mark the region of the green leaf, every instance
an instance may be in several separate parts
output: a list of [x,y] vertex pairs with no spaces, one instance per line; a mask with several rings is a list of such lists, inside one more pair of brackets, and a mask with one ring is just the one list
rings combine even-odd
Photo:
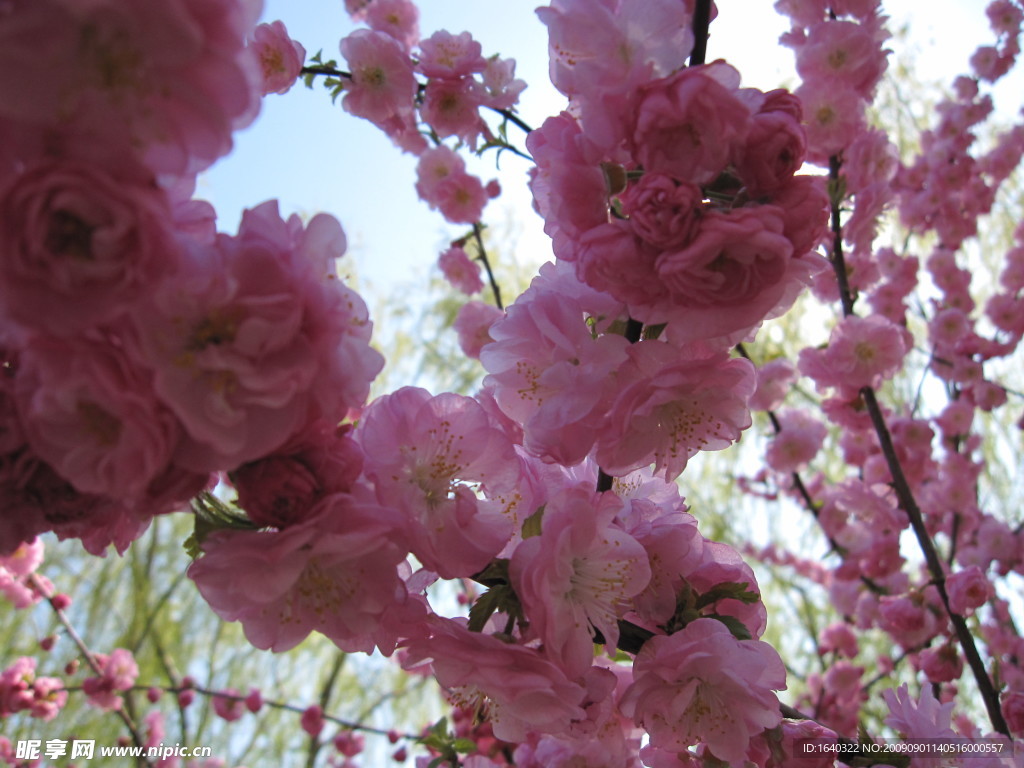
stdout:
[[468,754],[477,750],[477,745],[473,740],[459,738],[454,740],[452,743],[452,747],[458,752],[464,754]]
[[699,596],[695,605],[699,609],[712,605],[722,599],[734,599],[747,604],[753,604],[760,601],[760,594],[750,591],[748,582],[740,583],[727,582],[719,584]]
[[499,597],[498,593],[503,587],[495,587],[490,589],[479,597],[470,608],[468,628],[470,632],[481,632],[492,614],[497,610],[499,603]]
[[715,614],[712,614],[706,617],[711,618],[719,621],[725,625],[736,639],[741,640],[748,640],[752,639],[751,634],[745,625],[735,617],[731,616]]

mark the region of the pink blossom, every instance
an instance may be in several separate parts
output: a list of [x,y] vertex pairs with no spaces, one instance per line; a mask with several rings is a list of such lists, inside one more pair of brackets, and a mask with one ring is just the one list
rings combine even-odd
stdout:
[[245,704],[237,689],[229,688],[219,693],[222,695],[212,695],[212,702],[213,708],[217,716],[228,722],[233,722],[241,718],[245,711]]
[[455,136],[475,151],[479,135],[488,133],[488,128],[480,116],[479,109],[485,97],[484,89],[474,80],[469,77],[459,79],[433,79],[428,82],[420,109],[420,118],[431,127],[440,139]]
[[230,478],[238,493],[238,504],[258,527],[282,528],[301,522],[311,513],[320,499],[329,494],[350,491],[361,472],[363,457],[358,446],[347,433],[350,427],[334,428],[323,422],[317,422],[305,428],[274,453],[242,465],[230,473]]
[[371,651],[375,646],[387,654],[394,648],[395,637],[387,621],[399,618],[409,609],[405,589],[396,569],[408,553],[403,517],[396,511],[360,501],[337,493],[320,502],[318,513],[304,522],[281,531],[218,530],[205,538],[202,545],[204,554],[190,565],[188,574],[212,609],[226,621],[240,621],[248,641],[258,648],[282,652],[300,643],[312,630],[320,631],[346,652]]
[[649,304],[658,305],[668,301],[668,293],[655,269],[655,262],[661,250],[642,241],[631,229],[631,222],[618,219],[594,227],[585,232],[575,244],[576,273],[581,280],[591,287],[609,294],[630,306]]
[[374,482],[379,501],[401,511],[411,540],[411,551],[424,566],[446,578],[467,577],[484,567],[506,544],[512,532],[512,520],[503,515],[499,503],[478,499],[468,484],[480,483],[486,493],[510,492],[518,481],[518,466],[512,444],[503,431],[493,425],[481,406],[474,399],[449,393],[433,397],[424,389],[405,387],[375,400],[364,412],[356,435],[366,455],[365,472]]
[[918,664],[930,682],[935,683],[951,682],[960,678],[963,670],[963,659],[958,648],[953,643],[946,643],[937,647],[926,648],[919,654]]
[[594,632],[600,632],[610,654],[614,652],[619,636],[617,620],[624,615],[628,599],[646,588],[651,575],[645,550],[635,539],[613,524],[613,519],[621,507],[621,502],[611,494],[597,496],[590,488],[578,486],[553,496],[544,508],[540,535],[522,541],[513,552],[510,564],[510,577],[531,627],[544,644],[545,654],[561,666],[572,679],[581,676],[592,663]]
[[805,81],[826,84],[832,87],[849,87],[865,98],[870,98],[874,88],[886,68],[886,56],[868,26],[853,22],[829,20],[816,23],[809,31],[807,44],[801,47],[797,53],[797,71]]
[[194,264],[160,288],[153,303],[135,317],[143,352],[155,370],[154,387],[186,427],[187,437],[179,445],[175,463],[197,471],[234,467],[275,450],[302,426],[319,418],[336,421],[365,400],[370,382],[383,366],[383,357],[369,346],[370,325],[363,301],[337,278],[334,261],[345,249],[345,236],[335,218],[320,213],[303,228],[297,217],[283,221],[273,200],[245,213],[237,237],[220,236],[214,249],[200,249]]
[[339,731],[337,735],[334,737],[333,744],[336,750],[341,754],[347,757],[353,757],[363,752],[365,740],[363,736],[352,731]]
[[118,647],[108,656],[97,654],[97,660],[102,676],[86,678],[81,685],[91,705],[107,710],[119,710],[123,704],[123,699],[116,694],[131,689],[139,673],[138,667],[131,652]]
[[479,264],[470,259],[463,247],[455,245],[443,252],[439,257],[438,264],[449,283],[463,293],[470,295],[480,292],[484,286],[481,276],[481,269]]
[[724,168],[733,152],[745,139],[751,112],[736,96],[740,74],[726,63],[715,64],[685,69],[663,80],[657,80],[642,88],[640,93],[635,126],[631,140],[634,155],[646,170],[666,173],[679,179],[699,184],[713,180]]
[[995,594],[992,584],[979,567],[974,564],[948,576],[945,583],[949,599],[949,606],[952,611],[963,616],[968,615],[988,601]]
[[907,684],[903,683],[898,689],[890,689],[882,692],[882,696],[890,711],[884,722],[906,738],[932,739],[953,737],[955,735],[950,727],[950,719],[953,703],[941,704],[935,699],[930,686],[921,686],[921,693],[917,702],[912,699],[909,693]]
[[411,669],[428,661],[438,682],[448,690],[451,698],[457,703],[473,707],[483,705],[496,737],[514,743],[524,740],[528,732],[547,733],[564,733],[573,721],[586,716],[580,706],[586,691],[578,684],[569,680],[559,667],[544,658],[537,650],[506,642],[496,637],[468,631],[463,620],[437,619],[430,621],[431,633],[430,638],[415,638],[405,641],[404,668]]
[[368,26],[375,31],[386,33],[401,43],[407,52],[419,42],[419,11],[416,5],[409,0],[373,0],[366,11],[365,20]]
[[262,74],[262,91],[264,95],[272,93],[284,94],[294,85],[299,76],[305,60],[306,51],[301,44],[290,38],[283,22],[277,21],[258,25],[253,32],[251,45],[259,60]]
[[24,543],[8,555],[0,555],[0,568],[12,576],[23,577],[36,571],[43,561],[44,551],[44,541],[40,538],[36,538]]
[[300,719],[300,724],[303,731],[313,738],[316,738],[322,730],[325,724],[322,708],[318,705],[311,705],[302,712]]
[[735,209],[727,213],[712,211],[703,218],[696,238],[682,249],[665,252],[658,257],[655,265],[658,274],[665,283],[675,308],[669,311],[678,324],[678,341],[720,338],[745,332],[793,301],[801,280],[808,271],[809,263],[791,258],[793,251],[790,241],[784,236],[782,210],[774,206],[767,205],[754,208]]
[[798,118],[785,111],[778,110],[762,111],[753,116],[745,142],[736,150],[735,159],[736,172],[752,194],[757,195],[773,192],[790,180],[803,163],[806,152],[806,137]]
[[502,59],[496,56],[487,58],[487,64],[481,76],[486,95],[484,105],[496,109],[512,109],[517,103],[521,92],[526,88],[526,84],[523,80],[515,79],[515,71],[516,63],[514,59]]
[[427,202],[432,209],[439,209],[449,222],[470,224],[479,221],[488,197],[483,185],[477,177],[467,173],[462,158],[446,146],[442,145],[422,153],[418,162],[416,189],[421,199]]
[[5,254],[0,266],[0,306],[9,316],[29,327],[66,335],[79,332],[124,312],[132,304],[146,299],[158,281],[176,268],[180,249],[167,225],[171,215],[167,199],[157,189],[112,179],[100,168],[68,163],[38,166],[14,178],[0,196],[0,250]]
[[460,308],[453,325],[458,335],[459,345],[464,354],[471,359],[479,359],[483,347],[492,341],[489,331],[490,327],[499,319],[504,317],[504,313],[495,306],[478,301],[472,301],[467,303]]
[[342,106],[350,113],[369,120],[391,135],[414,127],[414,100],[418,87],[410,57],[401,44],[388,34],[366,29],[358,29],[340,42],[340,50],[348,65],[351,77],[346,86]]
[[489,373],[488,379],[494,386],[495,398],[504,413],[524,426],[525,448],[530,452],[569,465],[578,463],[586,456],[599,434],[601,417],[612,393],[612,382],[608,377],[625,360],[628,343],[622,336],[602,335],[595,339],[586,323],[582,305],[565,294],[547,288],[526,291],[508,310],[505,317],[491,326],[490,335],[495,341],[481,350],[481,361]]
[[592,103],[598,106],[607,94],[625,95],[652,79],[666,77],[682,67],[693,46],[692,25],[686,4],[669,0],[637,0],[588,2],[581,0],[555,0],[536,11],[542,22],[548,27],[551,81],[561,92],[584,103],[583,112],[588,113]]
[[457,35],[453,35],[445,30],[439,30],[420,43],[420,54],[417,68],[419,72],[430,78],[457,78],[464,77],[483,71],[486,65],[480,43],[474,40],[469,32],[463,32]]
[[[797,175],[772,193],[772,204],[783,212],[783,235],[792,243],[794,256],[799,257],[815,249],[830,236],[829,223],[830,203],[824,176]],[[831,270],[824,270],[825,275],[832,276]]]
[[751,738],[780,723],[779,704],[774,691],[785,689],[785,669],[776,651],[766,643],[754,640],[736,640],[722,622],[712,619],[696,619],[674,635],[653,637],[644,644],[633,665],[634,681],[619,704],[623,712],[648,731],[652,747],[681,752],[701,741],[719,759],[737,765],[742,764]]
[[845,318],[833,329],[828,346],[823,350],[805,349],[801,351],[798,363],[801,373],[814,379],[819,388],[836,387],[844,391],[857,390],[866,386],[877,386],[884,380],[892,377],[899,368],[906,353],[906,344],[902,330],[890,321],[878,315],[873,315],[866,318],[851,316]]
[[620,197],[623,212],[629,219],[630,228],[639,237],[656,248],[667,250],[684,246],[696,235],[700,221],[703,193],[696,185],[676,180],[664,174],[654,173],[645,173],[638,182],[627,187]]
[[749,401],[750,410],[775,410],[781,405],[785,397],[798,377],[796,368],[792,362],[785,358],[780,357],[767,362],[757,369],[757,386]]
[[920,596],[902,596],[886,595],[881,598],[879,608],[880,626],[885,630],[905,649],[915,648],[934,637],[939,628],[939,624],[934,613]]
[[0,45],[3,52],[0,80],[0,113],[22,124],[21,131],[50,131],[66,153],[112,167],[142,161],[155,172],[182,175],[201,170],[231,149],[231,132],[249,123],[259,109],[257,64],[243,44],[259,10],[255,3],[221,0],[199,3],[189,0],[145,4],[99,3],[71,6],[55,0],[18,5],[15,23],[7,24]]
[[584,138],[578,122],[567,112],[554,117],[550,117],[527,137],[526,144],[537,164],[537,172],[530,181],[535,206],[545,221],[544,231],[553,239],[555,254],[562,259],[571,258],[571,242],[577,240],[585,231],[608,221],[608,194],[605,177],[591,143]]
[[654,462],[656,472],[671,480],[682,472],[690,458],[702,450],[720,450],[735,442],[751,422],[746,403],[753,391],[755,382],[753,366],[746,360],[729,358],[725,353],[694,359],[662,341],[636,343],[629,350],[629,363],[620,370],[625,381],[608,414],[608,425],[598,440],[597,461],[606,472],[620,475]]
[[1004,691],[1000,697],[1001,709],[1011,733],[1019,738],[1024,736],[1024,692],[1018,691]]
[[112,347],[97,341],[70,341],[37,337],[21,356],[17,393],[27,437],[35,452],[81,492],[139,500],[153,480],[165,470],[178,443],[181,431],[176,419],[156,397],[148,371]]
[[777,472],[790,473],[805,468],[818,452],[823,444],[827,431],[824,425],[804,410],[787,410],[777,415],[781,429],[769,443],[766,455],[766,464]]
[[866,103],[854,89],[840,85],[809,79],[796,92],[804,107],[808,160],[819,165],[827,166],[829,157],[838,154],[846,147],[850,145],[863,128]]

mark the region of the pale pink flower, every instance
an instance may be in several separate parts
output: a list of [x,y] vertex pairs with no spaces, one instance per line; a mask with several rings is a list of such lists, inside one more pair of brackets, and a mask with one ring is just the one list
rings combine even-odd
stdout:
[[989,580],[978,566],[972,565],[948,576],[945,583],[949,599],[950,609],[955,613],[965,616],[970,614],[994,596],[994,588]]
[[469,32],[463,32],[457,35],[453,35],[445,30],[440,30],[420,42],[420,53],[417,71],[430,78],[459,78],[482,72],[486,65],[480,43],[474,40]]
[[713,619],[696,619],[674,635],[653,637],[644,644],[633,665],[634,681],[619,704],[623,712],[648,731],[651,745],[659,749],[682,751],[701,742],[719,759],[737,765],[742,764],[752,737],[780,723],[779,703],[774,691],[785,689],[785,669],[776,651],[766,643],[754,640],[737,640],[721,622]]
[[439,257],[438,264],[449,283],[462,292],[469,295],[480,292],[484,286],[481,276],[481,268],[478,263],[470,259],[464,248],[456,245],[443,252]]
[[493,340],[490,335],[490,328],[499,319],[504,317],[504,313],[495,306],[478,301],[470,301],[462,306],[459,310],[455,320],[453,326],[458,335],[459,345],[464,354],[471,359],[479,359],[483,347]]
[[879,626],[886,631],[905,649],[915,648],[930,640],[940,629],[939,622],[930,607],[920,595],[910,596],[885,595],[880,598],[879,607]]
[[830,156],[837,155],[846,147],[850,145],[863,128],[865,119],[864,114],[866,102],[854,89],[839,84],[811,80],[804,83],[795,93],[804,106],[808,161],[827,167]]
[[419,11],[416,5],[409,0],[373,0],[365,13],[365,21],[371,29],[388,34],[402,44],[407,51],[417,44],[419,40]]
[[486,94],[485,105],[494,109],[512,109],[518,101],[520,93],[526,88],[526,83],[522,80],[515,78],[515,71],[516,63],[514,59],[502,59],[496,56],[492,56],[487,59],[487,64],[481,76],[481,80]]
[[[953,703],[940,704],[935,698],[929,685],[921,686],[921,693],[917,702],[911,698],[907,684],[903,683],[898,689],[889,689],[882,692],[882,697],[889,709],[889,713],[884,723],[896,731],[905,739],[928,739],[951,738],[955,736],[950,726]],[[923,762],[924,758],[919,758],[922,766],[940,765],[940,761],[934,760]]]
[[631,141],[634,157],[646,170],[666,173],[679,179],[699,184],[711,181],[723,170],[733,152],[746,139],[751,111],[736,97],[740,73],[723,62],[682,70],[668,78],[652,82],[641,89]]
[[875,386],[890,378],[899,370],[907,350],[903,330],[888,320],[878,315],[872,315],[866,318],[851,316],[845,318],[833,329],[828,346],[824,350],[806,349],[801,351],[798,365],[801,373],[813,379],[820,390],[833,386],[843,391],[854,391],[866,386]]
[[445,578],[468,577],[485,566],[504,546],[512,533],[512,522],[497,502],[478,499],[468,484],[480,484],[486,493],[509,493],[519,481],[518,463],[511,442],[502,430],[494,426],[481,406],[474,399],[449,392],[435,397],[422,388],[404,387],[371,403],[364,412],[356,435],[366,455],[365,474],[374,481],[378,500],[401,511],[406,518],[404,526],[411,536],[411,551],[423,565]]
[[414,125],[414,100],[418,87],[410,57],[401,44],[388,34],[366,29],[358,29],[340,42],[340,50],[348,65],[352,77],[346,84],[342,106],[350,113],[369,120],[390,134]]
[[44,553],[44,541],[40,538],[35,538],[22,544],[10,554],[0,556],[0,569],[15,577],[24,577],[36,571],[43,561]]
[[611,375],[625,359],[628,343],[622,336],[604,335],[594,338],[586,322],[582,305],[563,293],[544,288],[525,292],[508,310],[505,317],[491,326],[490,335],[495,341],[481,350],[481,361],[489,373],[487,380],[493,383],[495,398],[504,413],[524,426],[525,448],[537,456],[548,457],[566,465],[579,463],[586,456],[600,432],[600,421],[613,393]]
[[408,670],[429,661],[435,677],[456,703],[474,708],[482,704],[497,738],[513,743],[522,742],[529,732],[544,733],[561,733],[567,731],[573,721],[583,719],[586,715],[580,706],[585,696],[584,688],[566,677],[560,668],[543,657],[537,650],[506,642],[496,637],[466,630],[464,620],[434,619],[430,621],[431,634],[429,638],[417,637],[404,642],[405,652],[402,664]]
[[592,663],[595,631],[600,633],[609,653],[613,655],[619,636],[617,620],[625,614],[629,598],[644,590],[651,576],[646,551],[635,539],[613,523],[622,503],[611,494],[598,495],[587,486],[577,486],[551,497],[544,508],[541,534],[524,540],[514,550],[509,567],[511,581],[533,632],[543,641],[545,654],[561,666],[571,678],[580,677]]
[[158,189],[111,178],[102,169],[68,162],[37,166],[15,177],[0,196],[0,252],[5,253],[0,268],[0,307],[8,316],[29,327],[65,335],[76,333],[121,314],[134,303],[145,300],[159,281],[175,269],[181,251],[168,224],[171,217],[169,202]]
[[767,362],[757,369],[757,386],[749,401],[750,410],[775,410],[780,406],[798,377],[795,365],[787,359],[780,357]]
[[804,410],[786,410],[778,415],[781,430],[770,440],[766,453],[766,464],[777,472],[789,473],[798,471],[806,467],[820,449],[827,434],[826,426]]
[[411,607],[397,569],[408,553],[403,517],[397,511],[358,501],[342,493],[324,498],[317,513],[304,522],[281,531],[218,530],[206,537],[202,544],[204,554],[192,563],[187,572],[213,610],[226,621],[240,621],[248,641],[258,648],[281,652],[293,648],[312,631],[320,631],[346,652],[381,650],[385,654],[392,652],[396,638],[388,620],[401,618]]
[[849,21],[820,21],[809,30],[807,43],[798,50],[796,64],[798,73],[806,81],[850,88],[865,98],[870,98],[874,88],[886,69],[886,52],[881,49],[880,43],[868,26]]
[[614,475],[620,475],[654,462],[655,472],[671,480],[682,472],[690,458],[702,450],[721,450],[732,444],[751,423],[747,402],[755,386],[755,372],[749,361],[729,358],[726,353],[695,359],[683,354],[673,346],[656,340],[633,345],[628,352],[630,362],[619,371],[625,383],[609,410],[607,427],[599,438],[596,457],[600,467]]
[[469,146],[471,150],[476,150],[478,137],[489,130],[478,112],[486,94],[481,85],[471,78],[458,79],[433,79],[428,82],[420,108],[420,117],[440,138],[455,137]]
[[598,98],[605,93],[625,93],[653,79],[667,76],[683,66],[693,46],[692,26],[686,3],[670,0],[601,0],[594,2],[583,0],[555,0],[536,12],[549,31],[550,75],[555,87],[568,96]]
[[297,80],[304,63],[306,52],[301,44],[290,38],[284,23],[279,20],[258,25],[253,32],[250,44],[259,60],[262,76],[262,90],[264,95],[272,93],[282,94],[287,92]]
[[80,492],[139,501],[151,483],[166,469],[182,435],[178,421],[154,393],[149,372],[134,358],[100,340],[67,340],[36,336],[21,354],[15,387],[23,426],[32,449]]
[[436,198],[431,205],[439,210],[448,222],[458,224],[472,224],[481,220],[483,211],[489,197],[480,179],[472,174],[462,173],[451,176],[440,183],[437,188]]
[[535,206],[545,221],[544,231],[553,239],[554,253],[561,259],[572,259],[572,243],[590,229],[608,221],[608,192],[604,175],[594,149],[582,133],[578,121],[564,111],[558,116],[547,118],[540,127],[530,133],[526,140],[527,147],[537,163],[537,172],[531,176],[530,184]]

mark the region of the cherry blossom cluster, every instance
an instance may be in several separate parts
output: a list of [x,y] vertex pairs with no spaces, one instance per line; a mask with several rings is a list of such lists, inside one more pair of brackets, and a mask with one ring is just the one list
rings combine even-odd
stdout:
[[112,2],[72,11],[61,1],[18,6],[16,36],[5,49],[18,63],[1,82],[3,154],[0,173],[0,313],[4,317],[0,481],[6,501],[0,524],[0,551],[10,553],[45,529],[79,539],[96,555],[113,543],[120,552],[141,533],[152,516],[173,510],[209,484],[212,476],[269,453],[294,436],[319,428],[333,429],[349,409],[361,405],[384,360],[369,347],[370,326],[363,301],[337,278],[334,262],[345,250],[345,234],[332,216],[283,219],[273,201],[247,211],[237,235],[217,234],[211,206],[189,198],[196,173],[229,150],[232,131],[246,124],[258,111],[260,81],[278,85],[281,26],[256,28],[253,4],[223,0],[200,8],[186,1],[147,7]]
[[[877,671],[887,675],[903,659],[935,687],[938,702],[927,688],[916,702],[905,688],[884,693],[891,727],[912,738],[977,737],[985,732],[959,711],[953,732],[949,719],[969,651],[956,624],[976,616],[1003,689],[1000,708],[991,679],[974,672],[980,688],[990,688],[989,714],[1006,718],[1003,733],[1019,735],[1021,722],[1014,709],[1020,687],[1019,637],[1006,620],[1005,602],[997,599],[992,577],[1012,571],[1023,573],[1021,534],[980,503],[977,490],[984,467],[978,435],[972,429],[976,410],[991,411],[1007,403],[1007,391],[985,376],[985,363],[1013,353],[1021,337],[1015,310],[1020,287],[1013,277],[1020,231],[1007,255],[999,286],[986,302],[985,314],[996,330],[987,333],[975,310],[976,277],[961,265],[964,241],[976,234],[978,217],[992,210],[1000,185],[1019,162],[1023,146],[1019,126],[1001,132],[989,150],[976,149],[977,129],[992,112],[991,98],[978,87],[999,78],[1017,55],[1022,11],[1015,3],[992,2],[987,12],[999,46],[982,46],[970,61],[976,76],[958,78],[952,95],[936,109],[938,125],[923,133],[921,152],[904,165],[883,130],[870,126],[864,113],[885,67],[885,27],[877,2],[823,3],[781,1],[776,6],[794,21],[783,42],[795,49],[807,123],[808,159],[829,168],[833,237],[827,244],[833,270],[815,277],[814,292],[822,301],[842,303],[842,314],[825,345],[800,350],[797,369],[780,359],[760,368],[755,407],[771,412],[776,432],[765,456],[773,481],[810,509],[841,562],[823,582],[844,622],[828,627],[818,638],[819,650],[833,658],[825,675],[812,675],[800,703],[841,734],[854,734],[868,683],[854,634],[876,628],[887,634],[903,653]],[[908,296],[917,288],[922,261],[935,289],[923,319],[931,347],[929,373],[945,383],[950,397],[930,413],[900,412],[873,405],[876,391],[906,365],[915,343]],[[823,397],[820,404],[848,470],[840,479],[807,471],[828,435],[826,425],[805,411],[779,410],[800,375],[808,377]],[[903,224],[917,234],[935,233],[933,251],[924,258],[877,244],[879,231],[891,224],[884,213],[896,203]],[[943,547],[945,564],[919,571],[908,560],[900,536],[911,528]],[[858,317],[861,295],[874,313]]]
[[[421,765],[694,768],[699,765],[774,768],[795,764],[801,742],[856,738],[870,685],[860,635],[875,630],[901,651],[876,663],[883,676],[909,667],[930,686],[886,690],[887,726],[909,738],[969,738],[988,732],[953,707],[966,660],[998,734],[1024,736],[1023,644],[992,576],[1024,572],[1022,533],[986,510],[977,492],[984,466],[974,413],[1004,407],[1007,393],[986,374],[1021,341],[1022,226],[980,321],[961,250],[1024,152],[1024,131],[1008,129],[982,154],[974,135],[992,108],[979,83],[996,81],[1014,64],[1023,14],[1016,1],[995,0],[987,10],[998,44],[980,48],[915,159],[903,164],[883,130],[869,126],[868,109],[887,65],[885,19],[876,0],[779,0],[803,83],[795,92],[748,89],[726,61],[703,62],[705,0],[555,0],[537,12],[548,29],[552,79],[569,106],[528,135],[532,192],[556,256],[506,311],[476,301],[459,314],[460,342],[488,374],[474,396],[404,387],[364,403],[384,360],[371,346],[367,307],[334,270],[347,242],[334,217],[282,218],[274,201],[247,210],[236,235],[217,233],[213,208],[191,198],[196,173],[224,154],[266,94],[286,92],[301,74],[327,77],[347,112],[370,120],[418,159],[416,190],[450,222],[475,228],[496,188],[471,175],[459,150],[512,146],[480,117],[483,108],[516,122],[514,61],[485,57],[470,33],[419,35],[417,8],[408,0],[347,2],[350,13],[367,24],[340,42],[349,72],[305,57],[281,22],[257,26],[253,2],[174,0],[152,7],[106,0],[84,6],[48,0],[13,5],[17,35],[0,26],[0,43],[20,69],[0,74],[0,493],[0,590],[20,608],[46,597],[59,614],[65,604],[37,574],[44,530],[79,539],[91,553],[125,549],[154,517],[192,501],[189,577],[218,616],[239,623],[253,647],[284,653],[318,631],[345,652],[392,654],[409,673],[434,676],[452,703],[454,728],[424,732]],[[706,537],[675,483],[697,453],[730,447],[752,423],[751,410],[769,411],[774,430],[761,472],[744,486],[768,499],[785,492],[809,508],[839,562],[832,569],[770,548],[754,553],[825,586],[838,616],[815,637],[823,663],[795,702],[815,719],[783,718],[787,666],[763,637],[768,616],[754,571],[736,548]],[[825,343],[756,367],[741,348],[806,289],[842,308]],[[924,411],[884,408],[876,397],[914,355],[915,327],[927,327],[930,372],[948,387],[949,401]],[[60,678],[39,677],[27,656],[0,673],[0,714],[54,718],[69,694]],[[81,691],[94,706],[120,714],[139,674],[131,652],[90,653]],[[201,692],[226,722],[261,709],[260,692],[202,691],[188,678],[147,693],[152,704],[170,689],[183,709]],[[925,258],[877,244],[896,206],[905,226],[937,243]],[[480,272],[459,240],[440,260],[448,279],[466,294],[481,290]],[[814,386],[824,419],[786,403],[802,376]],[[935,289],[921,319],[909,311],[922,262]],[[316,704],[301,710],[300,729],[319,740],[330,717]],[[811,469],[826,442],[834,443],[844,467],[831,477]],[[469,615],[441,613],[443,581],[462,591]],[[345,724],[333,745],[346,766],[363,745]],[[162,715],[153,711],[135,742],[161,742]],[[900,542],[909,528],[922,545],[923,569]],[[806,161],[828,169],[828,177],[797,174]],[[992,678],[972,641],[985,641]],[[827,753],[807,765],[834,765]]]

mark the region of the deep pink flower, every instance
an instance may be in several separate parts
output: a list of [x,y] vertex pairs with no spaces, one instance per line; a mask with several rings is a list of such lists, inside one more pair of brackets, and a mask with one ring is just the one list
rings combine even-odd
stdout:
[[633,154],[646,170],[665,173],[678,179],[700,184],[713,180],[725,167],[732,153],[746,138],[751,110],[735,96],[739,83],[739,73],[726,63],[714,64],[684,69],[665,79],[652,82],[641,89],[635,127],[631,140]]
[[696,235],[701,215],[703,193],[696,185],[676,180],[664,174],[654,173],[645,173],[638,182],[627,187],[620,197],[623,213],[628,216],[631,229],[638,237],[656,248],[668,250],[684,246]]
[[213,610],[226,621],[241,621],[247,639],[258,648],[282,652],[300,643],[311,631],[320,631],[346,652],[381,650],[388,654],[394,649],[395,637],[388,621],[400,619],[410,606],[397,569],[408,553],[403,517],[396,511],[359,501],[341,493],[324,498],[317,513],[304,522],[281,531],[220,530],[208,535],[201,544],[205,553],[191,564],[187,572]]
[[649,731],[651,746],[681,752],[701,741],[719,759],[737,765],[742,764],[752,737],[780,723],[779,703],[774,691],[785,689],[785,669],[776,651],[766,643],[754,640],[737,640],[721,622],[713,619],[697,619],[673,635],[653,637],[644,644],[633,665],[634,683],[626,692],[620,704],[622,712]]
[[117,693],[131,689],[139,673],[138,667],[131,652],[127,650],[118,648],[112,651],[109,655],[97,654],[97,660],[102,673],[102,677],[90,677],[83,680],[82,687],[90,704],[109,711],[120,709],[124,701]]
[[806,136],[797,118],[785,111],[760,111],[753,117],[745,141],[737,150],[735,156],[736,171],[750,192],[755,196],[773,192],[790,180],[803,163],[806,152]]
[[599,630],[610,653],[614,652],[619,636],[618,621],[628,608],[628,599],[642,591],[652,576],[645,550],[635,539],[612,522],[622,503],[612,494],[598,495],[587,486],[577,486],[554,495],[548,500],[543,513],[541,535],[523,540],[514,550],[510,564],[510,578],[533,632],[543,641],[545,654],[561,666],[571,678],[580,678],[593,661],[594,632]]
[[133,304],[146,299],[158,281],[174,270],[178,262],[180,249],[169,226],[171,215],[169,202],[158,189],[111,178],[101,168],[69,163],[42,164],[14,178],[0,196],[0,281],[0,309],[25,326],[65,335],[80,332],[126,311]]
[[260,63],[262,78],[262,91],[264,95],[272,93],[282,94],[287,92],[297,81],[305,60],[306,51],[301,44],[290,38],[284,23],[278,20],[271,23],[260,24],[254,30],[250,44]]
[[244,701],[237,689],[229,688],[219,693],[222,695],[212,695],[212,706],[217,716],[228,722],[233,722],[241,718],[246,710]]
[[948,594],[950,609],[955,613],[966,616],[989,600],[994,594],[994,588],[989,580],[978,566],[972,565],[954,573],[946,578],[946,589]]
[[151,305],[134,317],[146,358],[155,368],[154,387],[186,427],[187,435],[175,457],[176,464],[193,470],[230,469],[271,452],[283,444],[298,428],[317,419],[338,422],[349,408],[363,404],[372,379],[383,366],[383,357],[369,346],[370,327],[364,302],[337,278],[334,261],[345,249],[345,236],[335,218],[320,213],[303,228],[296,216],[285,223],[273,201],[246,212],[237,237],[220,236],[214,248],[201,248],[191,267],[161,287]]
[[0,35],[0,115],[22,124],[23,131],[50,133],[62,153],[115,168],[140,160],[157,173],[184,175],[203,169],[231,149],[231,132],[249,123],[259,109],[258,66],[244,42],[258,16],[259,3],[230,0],[175,0],[157,3],[97,3],[69,5],[59,0],[42,0],[31,3],[19,3]]

